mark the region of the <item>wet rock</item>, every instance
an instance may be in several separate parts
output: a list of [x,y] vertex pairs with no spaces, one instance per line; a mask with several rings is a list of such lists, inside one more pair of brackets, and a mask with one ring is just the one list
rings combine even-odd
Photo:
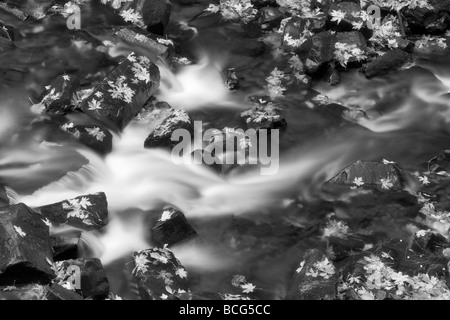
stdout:
[[102,192],[99,193],[80,196],[75,198],[52,204],[40,207],[37,210],[55,226],[63,224],[67,224],[71,226],[85,230],[99,229],[103,227],[107,224],[107,218],[108,214],[107,201],[105,194]]
[[192,238],[198,234],[189,223],[184,214],[180,211],[170,207],[164,210],[155,225],[152,229],[152,240],[158,247],[162,247],[167,244],[169,247]]
[[172,3],[168,0],[136,0],[126,1],[104,0],[103,2],[117,11],[120,16],[127,22],[129,22],[141,28],[144,28],[151,32],[159,35],[163,35],[170,18],[172,6]]
[[81,259],[69,260],[58,262],[56,263],[57,273],[56,283],[74,292],[78,292],[85,298],[97,300],[104,299],[109,295],[109,283],[100,260],[95,258],[91,259],[86,259]]
[[10,26],[3,24],[0,20],[0,38],[13,42],[15,38],[14,32],[14,28],[11,26]]
[[314,73],[323,65],[330,62],[334,59],[334,47],[336,40],[336,35],[329,31],[316,33],[312,38],[312,46],[309,52],[306,57],[305,61],[306,71],[309,73]]
[[[344,44],[349,47],[355,48],[360,50],[363,55],[367,53],[368,48],[367,47],[367,42],[361,32],[355,31],[348,32],[341,32],[337,33],[336,38],[336,43]],[[354,67],[361,66],[361,60],[353,54],[348,60],[348,67]]]
[[73,130],[77,130],[80,134],[77,138],[80,142],[93,150],[103,155],[112,152],[112,142],[113,136],[108,130],[101,126],[97,125],[75,125]]
[[19,204],[0,208],[0,284],[11,285],[13,282],[18,284],[31,281],[47,281],[54,277],[54,272],[51,267],[52,265],[52,249],[50,240],[49,229],[43,221],[41,216],[22,203]]
[[28,14],[27,14],[21,10],[15,7],[11,6],[6,3],[4,3],[0,2],[0,9],[11,14],[17,18],[22,21],[24,21],[28,18]]
[[410,59],[410,55],[402,50],[395,49],[387,52],[383,55],[379,57],[367,64],[363,67],[363,71],[367,78],[371,78],[389,73],[391,71],[398,69],[404,65]]
[[439,38],[431,39],[423,37],[416,41],[413,52],[416,54],[427,55],[433,55],[440,56],[447,55],[449,51],[450,45],[450,41],[446,38]]
[[361,187],[359,186],[375,188],[379,190],[386,191],[390,190],[395,191],[402,190],[403,186],[399,169],[393,164],[385,164],[381,162],[374,162],[357,160],[358,161],[350,165],[329,181],[333,183],[343,184],[352,187]]
[[177,110],[171,109],[171,115],[168,117],[151,132],[147,138],[144,143],[144,148],[154,148],[158,147],[167,148],[172,148],[179,143],[171,140],[172,134],[175,130],[180,129],[187,130],[192,137],[194,128],[193,126],[193,122],[189,115],[183,110]]
[[339,275],[332,262],[330,262],[326,256],[317,249],[311,249],[305,253],[299,266],[296,271],[290,287],[286,296],[286,300],[331,300],[336,298],[336,288]]
[[78,250],[80,243],[80,232],[75,232],[73,233],[57,235],[51,235],[51,242],[54,253],[53,254],[53,261],[61,261],[71,259],[78,259]]
[[38,112],[45,110],[47,113],[55,115],[62,115],[67,113],[73,110],[72,101],[73,95],[79,86],[79,81],[75,76],[69,75],[61,75],[56,78],[48,85],[46,86],[44,91],[41,94],[38,99],[40,102],[30,108]]
[[173,57],[174,51],[174,46],[172,41],[166,39],[144,31],[138,28],[123,28],[114,34],[127,44],[133,47],[133,50],[140,54],[148,56],[146,57],[152,56],[151,60],[155,63],[161,59],[167,62],[171,62]]
[[312,34],[308,28],[310,25],[310,21],[308,20],[297,17],[292,17],[285,25],[283,34],[282,47],[285,51],[301,53],[310,49],[312,45],[312,41],[311,38]]
[[65,288],[58,284],[53,284],[48,288],[48,293],[46,297],[47,300],[55,300],[59,301],[64,300],[83,300],[83,297],[77,293],[71,290]]
[[264,129],[279,129],[288,125],[282,113],[282,109],[274,103],[269,102],[265,104],[257,104],[251,108],[245,111],[241,112],[240,117],[246,124],[248,128],[257,129],[255,130]]
[[426,164],[422,165],[422,166],[424,170],[423,171],[437,172],[446,171],[450,171],[450,150],[446,150],[429,160]]
[[326,80],[329,84],[333,86],[339,84],[341,80],[341,77],[339,72],[335,67],[331,66],[327,69],[326,74]]
[[177,299],[176,295],[188,292],[188,280],[186,271],[179,261],[170,250],[165,248],[153,248],[140,251],[134,253],[135,267],[133,271],[133,275],[138,284],[138,288],[141,299],[146,300],[172,300]]
[[147,58],[143,56],[136,56],[133,52],[100,83],[96,86],[92,93],[81,103],[80,108],[86,113],[94,118],[104,122],[115,129],[122,130],[139,112],[150,97],[159,87],[160,76],[158,68]]
[[[329,17],[331,24],[333,30],[340,31],[350,31],[354,30],[354,25],[359,25],[364,26],[365,22],[363,20],[360,16],[361,8],[357,3],[351,2],[344,1],[344,2],[333,3],[330,8]],[[331,21],[332,16],[330,14],[334,11],[339,11],[344,12],[345,16],[339,23],[335,21]]]
[[403,15],[408,25],[414,33],[421,33],[425,32],[432,33],[440,33],[445,32],[450,22],[448,14],[450,11],[450,2],[447,0],[431,0],[427,2],[428,6],[418,6],[414,8],[407,8],[403,11]]
[[230,91],[233,91],[239,89],[239,79],[236,73],[236,69],[234,68],[228,68],[225,73],[225,80],[226,78],[225,84]]
[[281,22],[285,17],[285,15],[277,9],[273,7],[264,7],[259,10],[259,11],[256,17],[263,30],[271,30],[279,27]]

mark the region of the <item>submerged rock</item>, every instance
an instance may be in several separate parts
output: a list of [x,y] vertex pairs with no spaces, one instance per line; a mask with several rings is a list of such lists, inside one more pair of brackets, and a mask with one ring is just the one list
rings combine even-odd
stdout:
[[174,53],[174,46],[171,40],[168,40],[162,37],[144,31],[138,28],[123,28],[116,32],[115,35],[127,44],[133,47],[133,50],[144,55],[153,57],[151,60],[156,63],[160,58],[167,62],[171,63]]
[[255,130],[264,129],[279,129],[288,125],[282,113],[282,109],[274,103],[269,102],[264,104],[258,104],[249,109],[245,111],[241,112],[240,116],[245,122],[248,128],[257,129]]
[[56,226],[63,224],[67,224],[80,229],[87,230],[99,229],[103,227],[107,224],[107,218],[108,214],[107,201],[105,194],[102,192],[99,193],[80,196],[75,198],[44,206],[37,209],[43,216]]
[[38,99],[39,103],[32,106],[32,110],[37,112],[44,111],[50,114],[55,115],[62,115],[67,113],[73,110],[72,99],[73,95],[76,91],[79,86],[79,81],[75,76],[71,75],[61,75],[56,78],[48,85],[46,86],[44,91],[41,94]]
[[0,284],[10,285],[33,281],[47,281],[54,277],[54,271],[52,270],[53,254],[50,239],[49,228],[43,221],[41,216],[22,203],[0,208]]
[[340,173],[330,180],[329,182],[347,185],[351,187],[371,187],[386,191],[390,190],[394,191],[403,190],[403,185],[398,167],[391,163],[374,162],[359,160],[346,168]]
[[286,296],[286,300],[330,300],[335,299],[337,292],[337,286],[339,274],[331,261],[329,261],[327,257],[317,249],[311,249],[305,253],[299,266],[296,270],[290,287]]
[[387,52],[383,55],[379,57],[367,64],[363,67],[363,71],[367,78],[371,78],[389,73],[391,71],[398,69],[404,65],[409,59],[411,55],[401,50],[395,49]]
[[177,299],[176,295],[185,293],[189,290],[188,285],[188,280],[186,271],[179,261],[170,250],[165,247],[163,248],[155,248],[143,250],[134,253],[135,267],[133,271],[133,275],[138,284],[138,288],[141,299],[146,300],[172,300]]
[[164,120],[158,125],[155,128],[149,135],[146,139],[144,143],[144,148],[154,148],[158,147],[165,148],[172,148],[179,143],[177,141],[173,141],[171,140],[173,132],[176,130],[181,129],[187,130],[192,138],[193,134],[194,128],[193,122],[189,115],[183,110],[179,109],[177,110],[171,109],[171,114]]
[[121,62],[119,66],[112,71],[102,82],[98,84],[90,95],[84,99],[80,106],[83,111],[94,118],[104,122],[115,129],[122,130],[139,112],[150,97],[159,88],[160,74],[158,68],[147,58],[143,56],[137,56],[132,52],[128,57]]
[[161,247],[165,245],[172,246],[183,241],[185,241],[194,237],[198,234],[196,232],[189,223],[184,214],[180,211],[173,208],[166,208],[162,213],[155,225],[152,229],[152,241],[157,245],[155,246]]

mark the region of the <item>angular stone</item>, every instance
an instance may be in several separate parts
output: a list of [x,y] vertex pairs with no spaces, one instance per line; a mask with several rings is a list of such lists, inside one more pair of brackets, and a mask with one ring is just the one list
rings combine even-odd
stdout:
[[188,280],[186,271],[179,261],[169,249],[165,248],[153,248],[134,252],[135,267],[133,271],[133,275],[138,284],[138,288],[141,299],[146,300],[175,300],[177,294],[185,293],[189,290],[188,285]]
[[[41,94],[38,99],[40,101],[39,104],[32,106],[32,108],[40,108],[50,114],[55,115],[62,115],[67,113],[73,110],[72,102],[72,97],[76,90],[79,86],[79,81],[75,76],[69,75],[60,75],[51,82],[45,89]],[[39,109],[36,111],[40,111]]]
[[306,252],[303,257],[299,267],[296,271],[290,287],[286,296],[286,300],[330,300],[335,299],[337,293],[336,290],[339,274],[333,265],[323,253],[316,249],[311,249]]
[[277,9],[273,7],[264,7],[259,10],[259,11],[256,17],[263,30],[271,30],[279,27],[280,23],[285,17],[285,15]]
[[107,224],[107,218],[108,214],[107,201],[105,194],[102,192],[99,193],[80,196],[75,198],[44,206],[37,209],[43,216],[56,226],[63,224],[67,224],[84,230],[88,230],[99,229],[103,227]]
[[[102,3],[105,3],[117,11],[118,13],[125,21],[130,22],[139,27],[144,28],[151,32],[159,35],[163,35],[170,18],[172,6],[172,3],[168,0],[135,0],[127,1],[105,0]],[[135,20],[134,17],[137,13],[137,17]]]
[[161,215],[158,220],[156,224],[152,229],[152,241],[159,247],[166,245],[170,246],[169,247],[192,238],[198,234],[196,232],[189,223],[184,214],[180,211],[173,208],[166,208]]
[[94,118],[104,122],[115,129],[122,130],[139,112],[150,97],[159,88],[160,74],[158,68],[147,58],[143,56],[137,56],[132,52],[128,57],[121,62],[119,66],[112,71],[102,82],[98,84],[90,95],[81,103],[80,108],[86,113]]
[[180,109],[176,110],[172,109],[171,115],[166,118],[163,122],[156,126],[154,130],[149,134],[144,143],[144,148],[155,148],[159,147],[164,148],[172,148],[179,143],[171,140],[172,134],[175,130],[180,129],[186,130],[193,136],[194,127],[193,126],[193,122],[189,115],[185,111]]
[[304,19],[299,17],[293,17],[286,23],[283,34],[282,47],[284,50],[289,52],[293,51],[299,53],[309,50],[312,45],[311,35],[313,34],[307,29],[310,24],[309,20]]
[[[361,8],[357,3],[351,2],[343,1],[345,2],[334,3],[331,5],[329,15],[333,10],[345,12],[345,17],[338,23],[334,21],[331,22],[332,26],[334,30],[341,31],[350,31],[354,30],[352,23],[365,23],[360,16],[354,16],[361,12]],[[330,21],[331,21],[331,14],[329,17]]]
[[53,262],[52,258],[53,254],[50,240],[49,229],[43,221],[41,216],[22,203],[0,208],[0,284],[25,283],[23,282],[40,280],[47,281],[54,277],[54,272],[51,267]]
[[330,31],[316,33],[312,38],[312,46],[309,52],[306,57],[306,61],[305,66],[308,73],[313,73],[317,71],[321,66],[333,60],[334,58],[334,47],[336,40],[336,35],[331,33]]
[[[399,170],[394,164],[384,164],[380,162],[374,162],[358,160],[343,170],[340,173],[330,180],[330,182],[348,185],[348,186],[355,187],[355,179],[362,177],[363,187],[369,187],[376,188],[383,191],[390,190],[395,191],[402,190],[403,186]],[[382,179],[390,185],[388,189],[386,184],[383,189]]]
[[[361,32],[357,31],[351,31],[347,32],[341,32],[337,33],[336,38],[336,43],[341,43],[360,49],[363,54],[367,53],[368,48],[367,47],[367,42]],[[356,57],[352,55],[348,60],[349,65],[354,66],[359,66],[361,65],[360,61]]]
[[387,52],[382,56],[377,58],[364,66],[363,71],[367,78],[372,78],[377,76],[384,75],[403,66],[409,59],[411,55],[401,50],[395,49]]
[[240,116],[245,122],[248,128],[252,128],[257,130],[262,129],[278,129],[286,126],[287,124],[282,113],[282,109],[272,102],[269,102],[264,104],[257,104],[251,108],[245,111],[241,112]]
[[152,61],[156,62],[160,59],[170,63],[173,57],[174,53],[174,46],[171,41],[156,35],[144,31],[138,28],[123,28],[116,32],[115,35],[127,44],[133,46],[133,50],[134,50],[139,54],[140,50],[148,56],[150,55],[153,56]]
[[53,251],[54,251],[53,256],[53,261],[61,261],[71,259],[78,259],[78,250],[80,243],[80,232],[74,232],[67,234],[55,235],[51,236],[51,240]]
[[[109,293],[109,283],[100,260],[96,258],[90,259],[79,259],[62,261],[55,264],[58,271],[56,282],[74,292],[79,292],[84,298],[88,298],[96,300],[105,299]],[[76,288],[79,284],[80,288]]]

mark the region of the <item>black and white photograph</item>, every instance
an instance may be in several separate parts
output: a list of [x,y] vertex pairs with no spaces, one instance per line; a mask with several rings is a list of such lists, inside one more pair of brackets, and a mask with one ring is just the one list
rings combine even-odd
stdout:
[[[450,300],[450,0],[1,0],[0,5],[0,300],[158,300],[142,302],[143,314],[165,313],[170,319],[246,316],[283,318],[279,312],[293,300],[371,300]],[[311,303],[316,315],[328,307]],[[74,307],[65,311],[76,314],[82,311]]]

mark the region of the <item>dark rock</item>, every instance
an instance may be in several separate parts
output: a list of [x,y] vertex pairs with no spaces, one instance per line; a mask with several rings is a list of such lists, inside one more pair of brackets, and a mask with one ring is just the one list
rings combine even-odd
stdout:
[[44,109],[47,113],[55,115],[60,115],[65,114],[73,110],[72,102],[71,102],[73,95],[79,86],[79,81],[75,76],[69,75],[61,75],[56,78],[47,86],[38,99],[40,103],[31,107],[38,112]]
[[297,17],[293,17],[286,23],[283,34],[282,47],[285,51],[300,53],[309,50],[312,45],[312,41],[311,39],[312,33],[307,29],[310,24],[309,20],[304,19]]
[[407,8],[402,12],[408,25],[414,33],[430,32],[431,33],[441,33],[446,31],[446,27],[448,26],[450,22],[448,14],[450,11],[450,2],[447,0],[431,0],[426,2],[428,2],[429,6],[425,7]]
[[99,229],[103,227],[107,224],[107,218],[108,214],[107,201],[105,194],[101,192],[101,193],[85,195],[64,201],[48,205],[38,208],[38,211],[52,223],[56,226],[63,224],[67,224],[84,230],[88,230]]
[[12,42],[15,40],[14,29],[12,26],[10,26],[3,24],[0,20],[0,38],[5,39]]
[[329,84],[333,86],[339,84],[341,80],[341,77],[339,72],[335,67],[331,66],[330,66],[327,71],[326,75],[326,79]]
[[17,8],[11,6],[6,3],[4,3],[0,2],[0,9],[13,15],[17,18],[22,21],[24,21],[28,18],[28,14]]
[[382,56],[377,58],[364,66],[363,71],[367,78],[371,78],[382,75],[386,74],[403,66],[409,59],[411,55],[401,50],[395,49],[387,52]]
[[[356,23],[363,24],[365,23],[360,16],[354,16],[361,12],[361,7],[357,4],[353,2],[349,2],[343,1],[345,2],[333,3],[330,8],[330,12],[334,10],[341,11],[345,13],[345,17],[338,23],[332,20],[331,24],[333,29],[337,31],[350,31],[354,30],[352,23]],[[331,15],[329,20],[331,21]]]
[[[71,288],[70,290],[79,292],[84,298],[88,298],[96,300],[105,299],[109,293],[109,284],[101,262],[99,259],[94,258],[92,259],[79,259],[62,261],[55,264],[58,270],[58,275],[56,282],[61,285],[62,284]],[[80,287],[77,288],[78,283]]]
[[336,35],[331,33],[330,31],[316,33],[312,38],[312,46],[306,58],[305,66],[308,73],[314,73],[323,65],[330,62],[334,59],[334,47],[336,40]]
[[245,122],[248,128],[257,129],[255,130],[264,129],[279,129],[288,125],[282,113],[282,109],[274,103],[270,102],[266,104],[257,104],[251,108],[245,111],[241,112],[240,116]]
[[43,221],[41,216],[22,203],[6,207],[0,208],[0,284],[22,283],[32,281],[47,281],[54,277],[54,272],[51,267],[52,265],[52,249],[50,240],[49,229]]
[[414,51],[413,49],[414,54],[423,55],[430,55],[441,56],[448,55],[450,48],[450,42],[448,38],[439,38],[431,39],[423,38],[415,41]]
[[76,137],[80,142],[93,150],[103,155],[105,155],[112,151],[112,141],[113,137],[111,133],[106,129],[99,125],[75,125],[73,130],[77,130],[80,134]]
[[446,150],[441,153],[435,157],[431,159],[425,164],[423,166],[424,170],[422,171],[438,172],[445,171],[450,171],[450,150]]
[[64,300],[83,300],[83,297],[77,293],[71,290],[65,288],[58,284],[52,284],[49,289],[48,292],[47,296],[47,300],[55,300],[59,301]]
[[339,173],[339,174],[330,180],[330,182],[356,187],[355,181],[359,178],[362,178],[362,186],[376,188],[380,190],[391,190],[395,191],[402,190],[403,186],[399,170],[394,164],[384,164],[380,162],[359,161],[359,160],[352,164]]
[[450,23],[450,17],[448,13],[446,12],[442,12],[435,14],[435,13],[425,19],[424,24],[425,28],[428,33],[442,33],[446,31],[447,30]]
[[290,287],[286,296],[286,300],[330,300],[335,299],[337,293],[336,290],[339,275],[334,266],[323,253],[316,249],[311,249],[306,252],[303,257],[299,267],[296,271]]
[[225,77],[226,79],[225,84],[230,91],[233,91],[239,89],[239,79],[236,73],[236,72],[235,68],[228,68],[225,73]]
[[132,46],[133,50],[139,54],[144,55],[148,57],[154,57],[150,60],[155,63],[162,59],[167,62],[170,63],[173,57],[174,51],[174,47],[171,41],[156,35],[144,31],[138,28],[123,28],[114,34],[127,44]]
[[80,232],[73,232],[73,233],[57,235],[52,235],[51,238],[52,247],[54,252],[53,255],[53,261],[61,261],[71,259],[78,259],[78,250],[80,243]]
[[4,287],[0,287],[0,300],[47,300],[49,295],[49,289],[48,285],[32,284],[22,285],[16,285],[18,286],[13,285]]
[[[368,49],[367,46],[367,42],[363,35],[358,31],[351,31],[349,32],[341,32],[337,33],[336,39],[336,43],[340,43],[345,44],[350,47],[359,49],[364,56],[366,54]],[[352,54],[348,61],[349,66],[356,67],[361,65],[361,60]]]
[[159,86],[160,76],[158,68],[147,58],[143,56],[137,56],[132,53],[100,83],[96,86],[93,92],[81,103],[80,108],[86,113],[94,118],[104,122],[115,129],[122,130],[139,112],[145,103],[156,90]]
[[285,15],[277,9],[273,7],[264,7],[259,10],[259,11],[256,17],[263,30],[271,30],[279,27],[281,22],[285,17]]
[[[170,18],[172,6],[171,2],[168,0],[136,0],[119,2],[114,0],[105,0],[106,4],[115,9],[118,13],[125,21],[130,22],[139,27],[144,28],[151,32],[159,35],[163,35]],[[138,19],[130,19],[127,17],[129,12],[136,13],[140,16]]]
[[151,248],[134,253],[135,267],[133,271],[133,275],[137,282],[140,296],[144,300],[172,300],[177,299],[176,295],[188,292],[188,282],[187,273],[182,265],[170,250],[166,248]]
[[169,247],[192,238],[198,234],[196,232],[189,223],[184,214],[180,211],[170,207],[165,209],[152,229],[152,241],[159,247],[166,245],[170,246]]
[[171,141],[172,134],[175,130],[179,129],[183,129],[188,131],[192,136],[194,128],[192,119],[190,117],[185,111],[180,109],[176,110],[172,109],[172,114],[168,117],[151,132],[147,138],[144,143],[144,148],[154,148],[158,147],[167,148],[172,148],[177,145],[178,141]]
[[398,45],[398,49],[400,49],[406,52],[411,53],[412,53],[413,49],[414,49],[415,43],[400,37],[396,39]]

